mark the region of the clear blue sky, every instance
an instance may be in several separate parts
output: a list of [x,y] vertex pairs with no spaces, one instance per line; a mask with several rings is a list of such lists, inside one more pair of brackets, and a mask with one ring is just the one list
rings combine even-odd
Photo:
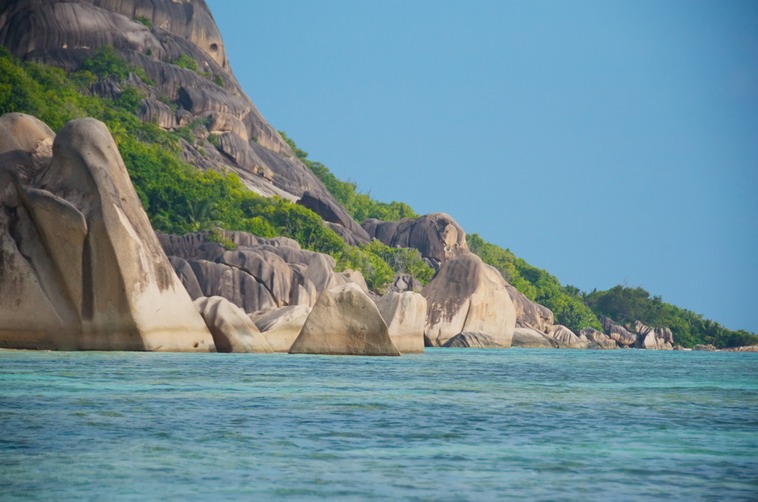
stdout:
[[309,155],[380,200],[408,202],[418,213],[447,212],[470,233],[475,232],[584,291],[621,285],[640,286],[674,304],[698,312],[733,329],[758,329],[758,1],[575,1],[292,1],[208,0],[223,36],[232,68],[243,87],[273,127],[286,131]]

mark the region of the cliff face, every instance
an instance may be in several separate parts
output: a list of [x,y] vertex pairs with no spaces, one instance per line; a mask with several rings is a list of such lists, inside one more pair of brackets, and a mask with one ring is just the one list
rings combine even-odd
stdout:
[[[307,191],[314,197],[339,206],[313,173],[299,161],[275,129],[269,125],[239,85],[229,65],[220,33],[206,4],[201,0],[0,0],[0,42],[17,57],[34,60],[73,71],[80,69],[83,62],[96,54],[99,48],[112,45],[117,55],[139,70],[140,77],[133,74],[124,82],[107,79],[92,86],[91,92],[108,98],[117,98],[127,86],[137,87],[144,95],[139,114],[144,121],[153,121],[167,131],[189,126],[195,141],[182,140],[183,158],[200,169],[226,170],[237,173],[248,188],[265,196],[278,195],[295,201]],[[343,234],[352,235],[348,228]]]

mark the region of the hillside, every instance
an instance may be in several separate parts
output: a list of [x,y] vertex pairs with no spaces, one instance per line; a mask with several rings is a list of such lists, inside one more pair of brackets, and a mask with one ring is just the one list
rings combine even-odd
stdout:
[[[282,236],[293,238],[305,249],[333,255],[338,270],[359,269],[373,293],[381,294],[401,275],[426,285],[439,267],[421,248],[392,246],[370,238],[359,222],[372,218],[387,221],[418,218],[410,206],[401,202],[381,203],[360,192],[355,184],[338,180],[324,164],[311,160],[292,140],[269,125],[236,82],[223,50],[223,41],[204,2],[34,2],[0,3],[0,113],[22,112],[37,116],[56,132],[72,118],[93,117],[105,122],[115,139],[139,197],[156,231],[175,234],[210,230],[224,246],[234,247],[218,229],[243,231],[267,238]],[[562,284],[553,276],[474,234],[467,237],[468,248],[501,273],[504,278],[530,300],[548,307],[555,314],[555,323],[578,333],[584,328],[602,329],[599,316],[607,316],[622,324],[642,323],[671,328],[676,342],[686,346],[709,342],[721,347],[758,343],[758,337],[749,333],[730,331],[695,314],[665,303],[644,291],[618,287],[605,292],[584,293]],[[82,41],[78,47],[59,47],[56,37],[74,36]],[[46,28],[63,25],[61,19],[71,20],[68,34]],[[88,16],[99,19],[94,28],[77,22]],[[35,22],[29,21],[29,12],[35,12]]]

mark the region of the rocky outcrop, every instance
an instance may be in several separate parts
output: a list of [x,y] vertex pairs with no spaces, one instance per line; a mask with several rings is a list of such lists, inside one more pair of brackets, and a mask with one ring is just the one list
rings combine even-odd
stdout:
[[609,350],[619,348],[615,341],[608,336],[601,332],[592,328],[585,328],[580,331],[580,335],[586,338],[589,342],[589,347],[587,348],[596,349]]
[[589,347],[589,342],[587,338],[581,335],[577,336],[575,333],[565,326],[561,325],[553,325],[547,335],[557,342],[558,348],[562,348],[585,349]]
[[482,348],[486,349],[495,348],[504,348],[491,336],[484,333],[472,332],[465,332],[458,334],[446,341],[443,347],[448,348]]
[[670,329],[665,327],[654,328],[646,325],[640,321],[636,321],[634,325],[635,330],[638,336],[637,346],[641,348],[660,350],[673,350],[673,335]]
[[558,342],[544,333],[531,328],[516,327],[512,339],[512,347],[529,348],[558,348]]
[[710,344],[698,344],[694,346],[692,350],[695,351],[713,352],[717,351],[717,349],[714,345]]
[[422,290],[422,294],[427,300],[427,321],[425,332],[426,343],[433,346],[440,346],[459,333],[466,332],[483,333],[493,338],[497,344],[503,347],[510,347],[516,319],[516,312],[502,277],[498,271],[482,262],[478,256],[468,253],[449,260],[444,264],[431,282]]
[[288,352],[300,333],[305,322],[311,311],[310,307],[303,305],[296,305],[283,307],[252,318],[262,333],[274,352]]
[[516,310],[516,327],[521,328],[529,328],[547,334],[554,323],[554,316],[552,311],[546,307],[530,300],[513,286],[506,283],[507,290]]
[[199,298],[193,302],[204,320],[213,337],[217,352],[258,352],[269,353],[273,351],[267,341],[260,333],[257,327],[243,311],[225,299],[217,296],[208,298]]
[[396,356],[401,355],[391,341],[387,327],[377,307],[365,293],[354,283],[324,291],[320,296],[289,352],[293,354],[358,355],[387,356]]
[[[365,289],[365,282],[359,272],[351,271],[334,273],[335,260],[327,255],[301,249],[295,240],[284,238],[266,239],[242,232],[231,232],[219,230],[214,233],[198,233],[181,236],[169,235],[158,236],[177,274],[193,298],[208,296],[222,296],[249,313],[260,313],[291,305],[313,306],[321,292],[332,287],[350,282],[357,282]],[[217,240],[228,241],[237,247],[231,251],[225,248]]]
[[54,140],[51,157],[45,157],[46,145],[52,138],[49,129],[31,116],[12,114],[0,118],[0,130],[4,132],[0,154],[0,317],[0,347],[54,349],[202,351],[214,350],[213,339],[163,253],[135,192],[115,144],[104,124],[92,119],[75,120],[65,125]]
[[725,352],[758,352],[758,345],[754,345],[750,346],[746,346],[734,347],[722,349],[721,350]]
[[600,322],[603,327],[604,333],[617,343],[621,347],[633,347],[637,340],[637,335],[628,330],[624,327],[616,323],[612,319],[605,317],[601,317]]
[[407,292],[401,293],[391,292],[378,299],[376,304],[382,316],[388,327],[388,331],[391,339],[396,348],[402,353],[420,353],[424,351],[424,330],[426,318],[427,303],[424,297],[414,292]]
[[[209,9],[203,0],[20,0],[0,2],[0,43],[18,57],[35,60],[60,67],[69,72],[79,70],[84,61],[94,56],[101,47],[110,46],[129,64],[140,69],[140,77],[133,73],[124,81],[109,77],[94,84],[90,92],[112,99],[116,98],[128,87],[136,87],[145,95],[140,111],[141,118],[170,131],[187,126],[202,130],[193,141],[182,141],[182,157],[198,168],[224,170],[238,174],[248,188],[265,196],[278,195],[294,201],[308,192],[327,205],[342,209],[314,174],[295,155],[287,143],[263,117],[236,81],[226,56],[223,41]],[[366,233],[345,214],[335,229],[348,240],[361,241]],[[217,141],[209,142],[208,135],[212,133]],[[190,64],[178,65],[180,58]]]
[[423,258],[437,271],[445,261],[469,252],[464,231],[449,215],[442,213],[435,213],[422,216],[416,219],[405,218],[398,221],[382,221],[374,219],[370,219],[363,222],[362,226],[370,238],[374,238],[391,247],[416,248]]
[[355,245],[369,243],[371,239],[364,229],[354,221],[340,205],[330,197],[326,197],[322,194],[306,191],[298,201],[297,203],[311,210],[320,216],[326,222],[336,225],[331,227],[336,231],[342,234],[343,239],[350,245]]

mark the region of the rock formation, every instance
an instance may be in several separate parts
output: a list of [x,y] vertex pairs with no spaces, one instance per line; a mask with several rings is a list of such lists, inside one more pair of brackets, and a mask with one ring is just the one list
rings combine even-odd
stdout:
[[600,321],[603,327],[604,332],[621,347],[633,347],[637,340],[637,336],[622,326],[616,323],[608,317],[601,317]]
[[585,336],[578,336],[568,328],[562,325],[553,325],[547,335],[557,342],[559,348],[587,349],[589,345],[589,342]]
[[669,328],[654,328],[646,325],[640,321],[636,321],[634,325],[635,330],[638,335],[638,345],[640,348],[661,350],[673,350],[673,334]]
[[516,312],[505,285],[505,281],[497,270],[483,263],[478,256],[468,253],[449,260],[444,264],[431,282],[422,290],[422,294],[427,300],[427,324],[425,330],[426,342],[433,346],[440,346],[459,333],[468,332],[483,333],[493,338],[497,344],[503,347],[510,347],[516,319]]
[[197,299],[194,303],[204,320],[212,335],[218,352],[260,352],[267,353],[274,352],[253,321],[242,310],[223,298],[217,296],[208,298],[204,297]]
[[75,120],[65,125],[54,140],[51,158],[44,155],[52,136],[48,128],[31,116],[10,114],[0,118],[3,150],[0,154],[0,333],[0,347],[51,349],[205,351],[214,350],[213,340],[163,253],[135,192],[115,144],[104,124],[92,119]]
[[516,327],[523,328],[529,328],[547,334],[554,323],[554,316],[552,311],[546,307],[530,300],[513,286],[507,283],[506,287],[516,310]]
[[544,333],[531,328],[520,327],[516,327],[512,339],[512,347],[529,348],[558,348],[558,342]]
[[[224,169],[238,174],[247,187],[265,196],[278,195],[295,201],[307,193],[327,206],[342,209],[312,172],[297,157],[276,130],[267,123],[236,81],[225,52],[223,40],[208,8],[203,0],[8,0],[0,2],[0,43],[18,57],[40,61],[73,72],[105,46],[113,47],[117,55],[133,66],[143,70],[142,77],[132,74],[124,81],[110,77],[92,86],[91,91],[107,98],[116,98],[129,86],[138,88],[145,96],[141,105],[141,118],[145,121],[155,121],[161,128],[175,130],[188,125],[195,130],[194,142],[182,140],[183,158],[201,169]],[[342,213],[340,221],[332,224],[348,242],[362,242],[366,233],[346,215]]]
[[580,331],[580,335],[586,338],[589,342],[589,348],[608,350],[619,348],[615,341],[603,333],[592,328],[585,328]]
[[274,352],[288,352],[300,333],[311,310],[310,307],[303,305],[295,305],[280,308],[252,318],[261,332],[262,336],[267,340]]
[[465,333],[460,333],[449,339],[443,346],[446,348],[481,348],[485,349],[498,348],[505,348],[492,337],[484,333],[472,332],[463,332]]
[[398,221],[382,221],[374,219],[370,219],[363,222],[362,226],[370,238],[374,238],[391,247],[399,247],[414,248],[418,250],[423,258],[437,271],[445,261],[469,252],[464,231],[449,215],[442,213],[436,213],[422,216],[416,219],[405,218]]
[[[334,273],[334,258],[324,254],[301,249],[296,241],[282,237],[266,239],[242,232],[231,232],[219,230],[215,235],[208,233],[198,233],[181,236],[169,235],[159,235],[160,240],[174,267],[193,299],[205,296],[222,296],[249,313],[260,313],[291,305],[313,306],[322,291],[349,282],[356,281],[365,289],[365,282],[359,272]],[[213,240],[220,238],[235,244],[235,250],[228,250]]]
[[293,354],[362,355],[385,356],[396,356],[401,355],[391,341],[387,326],[376,306],[366,294],[356,284],[346,284],[323,292],[320,296],[289,352]]
[[390,292],[379,299],[376,303],[379,310],[388,327],[390,338],[397,349],[402,353],[420,353],[424,351],[424,330],[426,318],[427,306],[426,299],[419,294],[411,292],[398,293]]

